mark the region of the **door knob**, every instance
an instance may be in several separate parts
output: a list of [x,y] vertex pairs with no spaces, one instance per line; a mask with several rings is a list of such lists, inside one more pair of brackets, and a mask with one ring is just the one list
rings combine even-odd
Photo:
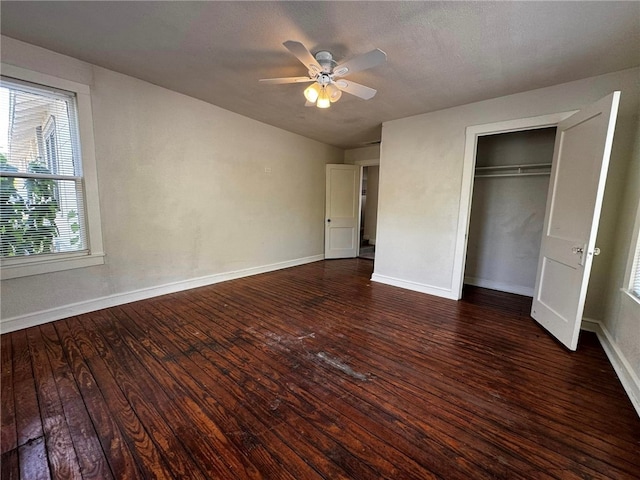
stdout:
[[601,251],[600,248],[596,247],[595,249],[594,247],[593,255],[597,256],[600,255]]

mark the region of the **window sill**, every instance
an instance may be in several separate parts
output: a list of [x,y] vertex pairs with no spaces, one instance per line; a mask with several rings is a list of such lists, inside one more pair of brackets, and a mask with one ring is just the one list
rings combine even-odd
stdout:
[[46,258],[32,258],[20,259],[17,262],[12,259],[3,261],[0,268],[0,278],[4,280],[61,271],[100,265],[104,264],[104,253],[96,253],[90,254],[83,253],[79,254],[60,254],[47,256]]

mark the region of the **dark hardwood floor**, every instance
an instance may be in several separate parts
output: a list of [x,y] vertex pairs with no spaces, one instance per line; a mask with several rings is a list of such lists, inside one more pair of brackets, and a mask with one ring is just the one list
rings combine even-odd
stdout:
[[149,478],[226,479],[262,478],[283,479],[429,479],[529,478],[534,479],[628,479],[640,477],[640,422],[594,334],[583,332],[577,353],[567,352],[529,318],[525,298],[470,289],[466,300],[455,302],[370,282],[372,261],[357,259],[320,262],[129,304],[2,335],[2,479],[78,478],[117,479]]

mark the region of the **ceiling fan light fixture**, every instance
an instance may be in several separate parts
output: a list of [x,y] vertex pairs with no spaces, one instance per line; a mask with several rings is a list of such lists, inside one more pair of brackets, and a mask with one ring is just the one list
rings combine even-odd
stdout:
[[320,86],[316,83],[314,83],[308,87],[304,90],[304,95],[307,100],[311,103],[315,103],[318,98],[320,94],[321,89]]
[[320,51],[313,55],[301,42],[289,40],[282,44],[291,53],[308,69],[308,77],[293,77],[262,79],[258,81],[273,84],[283,84],[305,82],[313,83],[303,91],[307,101],[305,106],[311,106],[315,104],[318,108],[329,108],[331,104],[339,100],[343,91],[367,101],[376,95],[376,90],[366,86],[336,78],[374,67],[386,61],[386,55],[381,49],[375,49],[367,53],[358,56],[338,65],[329,51]]
[[328,93],[326,87],[321,89],[321,91],[317,100],[316,106],[319,108],[329,108],[331,103],[329,94]]

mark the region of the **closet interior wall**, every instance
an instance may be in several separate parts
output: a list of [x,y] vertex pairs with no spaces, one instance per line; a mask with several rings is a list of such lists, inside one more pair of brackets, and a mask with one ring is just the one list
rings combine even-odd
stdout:
[[476,156],[476,173],[474,182],[465,273],[466,284],[533,297],[549,183],[549,175],[553,152],[556,131],[555,127],[479,137]]
[[364,213],[363,220],[364,228],[363,239],[368,242],[369,245],[375,245],[376,241],[377,221],[378,196],[379,174],[379,166],[369,166],[364,168],[367,172],[367,195],[366,208],[364,208]]

